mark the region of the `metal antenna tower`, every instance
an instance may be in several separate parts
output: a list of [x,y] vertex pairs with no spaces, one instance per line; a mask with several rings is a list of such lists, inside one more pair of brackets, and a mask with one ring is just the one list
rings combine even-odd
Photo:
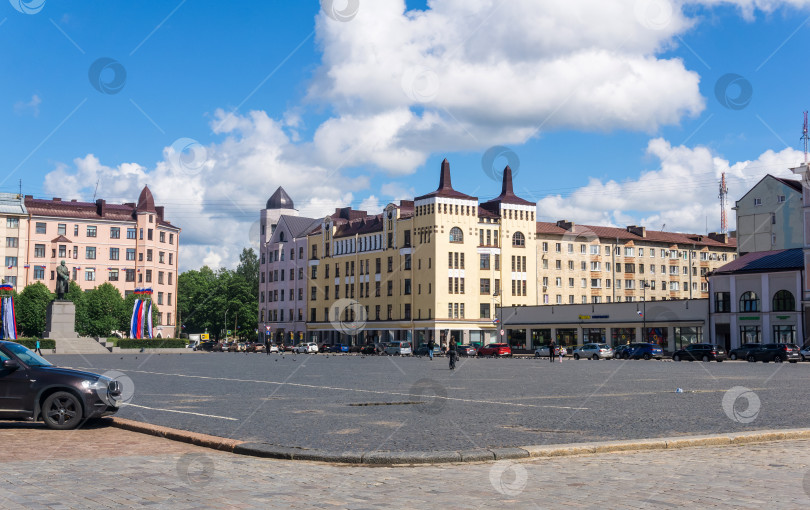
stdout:
[[808,135],[808,112],[804,111],[803,135],[802,135],[801,139],[804,143],[804,163],[808,163],[808,141],[810,138]]
[[721,181],[719,187],[719,194],[721,210],[721,234],[728,234],[727,211],[728,189],[726,184],[725,173],[724,171],[721,175]]

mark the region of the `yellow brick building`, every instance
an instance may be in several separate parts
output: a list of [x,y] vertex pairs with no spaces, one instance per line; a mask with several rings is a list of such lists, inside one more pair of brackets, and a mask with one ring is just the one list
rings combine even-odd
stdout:
[[322,226],[309,236],[310,271],[308,300],[310,340],[329,343],[365,343],[369,341],[409,340],[417,345],[431,338],[443,345],[451,336],[464,343],[495,340],[494,310],[496,306],[536,304],[535,204],[513,195],[511,169],[505,168],[501,195],[480,205],[478,199],[452,188],[449,162],[442,163],[438,189],[434,192],[387,206],[382,214],[370,216],[363,211],[341,209],[323,219]]

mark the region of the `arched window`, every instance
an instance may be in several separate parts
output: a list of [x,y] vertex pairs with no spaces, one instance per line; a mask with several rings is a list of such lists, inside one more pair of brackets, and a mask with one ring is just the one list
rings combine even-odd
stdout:
[[284,232],[280,232],[279,238],[279,242],[285,242],[285,237]]
[[749,291],[742,294],[740,298],[740,312],[755,312],[759,311],[759,299],[754,292]]
[[525,239],[524,235],[520,232],[515,232],[512,238],[512,245],[516,247],[524,247],[525,245]]
[[463,242],[463,234],[461,229],[457,227],[453,227],[450,231],[450,242],[459,243]]
[[780,290],[774,295],[773,300],[773,311],[795,311],[795,299],[792,293],[786,290]]

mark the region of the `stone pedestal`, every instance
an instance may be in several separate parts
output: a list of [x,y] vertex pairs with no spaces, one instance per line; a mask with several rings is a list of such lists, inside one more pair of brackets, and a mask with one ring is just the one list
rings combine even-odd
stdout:
[[50,303],[47,308],[46,321],[46,327],[44,333],[44,338],[77,338],[78,334],[75,331],[75,304],[70,301],[63,301],[55,300]]

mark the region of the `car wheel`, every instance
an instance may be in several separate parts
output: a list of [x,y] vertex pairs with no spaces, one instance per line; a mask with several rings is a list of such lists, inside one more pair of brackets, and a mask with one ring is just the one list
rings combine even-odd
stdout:
[[577,353],[576,352],[573,356],[575,360],[579,360],[580,359],[580,355]]
[[709,361],[709,357],[706,355],[705,354],[702,358],[703,363],[704,362],[708,362]]
[[649,353],[645,353],[643,356],[643,359],[646,360],[650,360],[651,358],[650,354]]
[[773,361],[776,363],[780,363],[784,361],[782,357],[779,355],[775,355]]
[[77,397],[71,393],[62,391],[63,392],[56,392],[46,398],[43,404],[42,414],[43,420],[48,427],[52,429],[63,430],[69,430],[77,427],[82,420],[82,407]]
[[540,356],[541,355],[537,352],[535,352],[535,358],[539,358]]
[[756,358],[752,355],[750,355],[747,357],[747,361],[750,362],[756,362]]
[[801,361],[807,361],[805,356],[803,355],[801,355]]
[[678,362],[682,361],[680,356],[676,354],[677,355],[673,355],[673,361]]
[[793,364],[798,362],[798,360],[789,360],[790,363]]
[[735,354],[731,354],[730,357],[731,360],[737,360],[737,355]]
[[596,354],[595,353],[592,357],[593,360],[597,361],[599,360],[599,356]]

